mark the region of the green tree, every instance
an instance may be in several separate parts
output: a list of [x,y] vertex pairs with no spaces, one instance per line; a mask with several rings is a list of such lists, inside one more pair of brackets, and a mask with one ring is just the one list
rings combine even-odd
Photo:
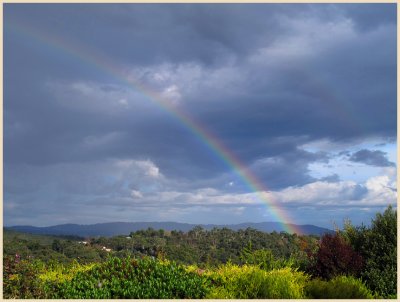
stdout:
[[52,248],[53,250],[60,253],[63,253],[63,249],[64,249],[63,245],[60,240],[56,239],[54,241],[53,239]]
[[354,227],[347,223],[344,232],[345,235],[356,251],[362,255],[365,261],[365,267],[362,274],[362,279],[366,281],[367,285],[373,290],[379,293],[383,298],[395,298],[397,293],[397,212],[391,205],[382,213],[378,213],[372,222],[370,229],[364,226],[358,227]]
[[369,232],[368,237],[364,251],[367,259],[364,277],[373,290],[377,291],[385,297],[391,297],[396,294],[397,282],[397,211],[394,211],[390,205],[383,214],[378,213],[372,223],[371,231]]

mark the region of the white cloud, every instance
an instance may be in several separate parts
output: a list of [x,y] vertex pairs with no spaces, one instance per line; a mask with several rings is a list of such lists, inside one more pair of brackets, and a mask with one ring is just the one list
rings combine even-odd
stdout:
[[225,205],[229,206],[234,205],[240,205],[245,204],[250,205],[259,204],[259,199],[258,194],[254,193],[233,194],[225,194],[218,191],[214,189],[202,189],[194,192],[190,192],[168,191],[160,192],[151,198],[155,200],[159,200],[163,204],[173,205],[190,206],[196,205],[209,206],[214,206]]
[[[146,90],[158,95],[164,102],[168,102],[172,105],[178,105],[182,102],[190,102],[194,100],[204,102],[210,101],[212,95],[214,101],[219,100],[219,96],[223,95],[225,99],[228,94],[233,94],[238,93],[242,90],[238,87],[243,83],[245,70],[230,63],[215,68],[211,68],[191,62],[176,64],[166,63],[145,67],[132,67],[127,74],[127,78],[132,82],[144,86]],[[198,96],[203,96],[206,91],[208,98],[201,97],[199,100]]]
[[136,190],[131,190],[131,197],[135,199],[138,199],[143,198],[143,195],[140,191]]
[[159,170],[159,169],[152,161],[148,160],[144,161],[136,161],[135,164],[141,168],[142,168],[145,173],[146,176],[149,176],[153,178],[157,178],[162,177],[162,175]]
[[283,190],[279,192],[270,193],[282,203],[302,203],[309,204],[307,203],[318,204],[337,204],[343,200],[347,200],[351,197],[354,190],[358,185],[354,182],[349,181],[345,182],[331,183],[318,181],[310,184],[305,185],[301,187],[290,187]]
[[332,206],[340,208],[348,206],[361,206],[365,205],[372,206],[384,206],[390,204],[396,204],[397,197],[396,182],[391,171],[388,175],[375,176],[368,179],[365,183],[359,184],[353,181],[342,181],[334,183],[323,182],[319,181],[305,185],[301,187],[290,187],[278,192],[271,192],[267,193],[277,199],[280,204],[291,203],[300,205],[325,206]]
[[[392,203],[395,204],[397,199],[397,185],[395,175],[391,174],[387,174],[389,175],[385,175],[377,176],[373,177],[368,180],[365,185],[369,192],[367,196],[363,201],[364,204],[371,205],[380,204],[384,205],[388,203]],[[392,170],[396,170],[393,167]]]
[[139,173],[141,177],[147,177],[155,179],[158,178],[162,178],[163,176],[158,167],[150,160],[140,160],[126,159],[121,160],[115,160],[111,162],[121,173],[126,174],[135,174]]
[[182,97],[178,87],[177,85],[173,84],[173,85],[166,87],[161,93],[161,95],[164,99],[171,100],[171,102],[175,105],[176,105],[180,102]]
[[365,183],[359,184],[353,181],[326,182],[322,181],[313,182],[299,187],[289,187],[279,191],[258,192],[246,193],[226,193],[210,188],[201,189],[193,192],[167,191],[161,191],[151,196],[146,197],[149,203],[153,203],[154,206],[159,205],[167,205],[173,207],[201,206],[210,207],[217,206],[242,207],[260,205],[274,205],[280,208],[286,206],[302,208],[311,207],[315,209],[329,207],[340,209],[344,209],[347,207],[368,207],[383,206],[396,203],[397,197],[395,177],[392,169],[388,171],[388,175],[383,175],[369,178]]

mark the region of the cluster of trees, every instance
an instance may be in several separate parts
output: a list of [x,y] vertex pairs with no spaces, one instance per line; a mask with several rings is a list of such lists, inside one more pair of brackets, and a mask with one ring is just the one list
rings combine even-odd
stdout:
[[150,229],[132,232],[129,237],[123,236],[117,236],[110,238],[102,237],[90,240],[92,244],[103,245],[111,248],[118,254],[125,255],[129,254],[138,256],[143,255],[157,256],[160,255],[167,258],[184,264],[215,265],[228,262],[228,260],[234,263],[240,263],[240,252],[251,242],[253,250],[269,249],[275,257],[287,258],[292,255],[296,255],[305,259],[307,258],[307,253],[317,249],[319,236],[299,236],[295,234],[289,234],[285,232],[276,233],[278,232],[267,233],[249,228],[242,230],[236,231],[226,228],[215,228],[208,231],[199,226],[188,232],[176,231],[167,231]]
[[373,291],[381,297],[388,298],[396,298],[397,292],[397,212],[390,205],[382,214],[378,213],[372,221],[370,228],[364,225],[355,227],[349,222],[347,222],[343,231],[339,231],[334,235],[327,234],[322,237],[318,250],[312,257],[311,264],[306,270],[314,276],[325,280],[329,280],[337,276],[343,275],[352,276],[359,278]]
[[38,259],[47,262],[54,261],[65,264],[70,263],[75,259],[81,263],[97,262],[105,260],[107,257],[107,252],[96,246],[84,245],[78,242],[83,241],[83,238],[72,236],[53,236],[26,234],[4,229],[3,248],[3,255],[6,257],[15,257],[16,254],[21,259]]
[[[52,236],[25,234],[4,229],[4,256],[10,256],[19,255],[23,258],[31,257],[45,261],[53,260],[63,263],[68,263],[75,259],[80,263],[84,263],[104,261],[109,254],[119,257],[132,256],[150,256],[167,258],[182,264],[197,264],[202,266],[223,264],[229,261],[237,264],[241,263],[240,255],[250,242],[253,250],[260,250],[265,249],[271,251],[274,256],[280,258],[288,258],[294,255],[299,259],[303,266],[307,261],[309,255],[318,248],[319,236],[305,235],[300,236],[283,232],[279,233],[275,232],[267,233],[249,228],[244,230],[234,231],[227,228],[206,230],[199,226],[187,232],[177,231],[169,231],[149,229],[133,232],[128,236],[122,236],[90,238],[71,237],[67,238]],[[110,253],[106,252],[102,247],[111,249]],[[87,240],[87,245],[80,243]]]

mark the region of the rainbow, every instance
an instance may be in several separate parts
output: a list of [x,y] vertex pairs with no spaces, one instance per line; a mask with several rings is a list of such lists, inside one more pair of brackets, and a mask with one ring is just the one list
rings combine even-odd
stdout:
[[230,169],[232,169],[247,187],[256,195],[257,199],[267,206],[270,212],[284,228],[287,233],[302,233],[300,229],[292,225],[293,221],[280,205],[272,198],[272,194],[268,194],[268,189],[240,159],[230,150],[211,132],[203,125],[196,121],[186,112],[176,106],[174,106],[167,100],[138,81],[127,77],[121,69],[107,58],[101,56],[93,50],[89,50],[79,45],[68,42],[60,38],[26,25],[21,22],[9,21],[4,24],[4,30],[32,43],[34,47],[41,47],[45,46],[64,55],[66,55],[87,65],[111,76],[121,82],[128,85],[145,96],[160,109],[177,119],[183,127],[189,131]]

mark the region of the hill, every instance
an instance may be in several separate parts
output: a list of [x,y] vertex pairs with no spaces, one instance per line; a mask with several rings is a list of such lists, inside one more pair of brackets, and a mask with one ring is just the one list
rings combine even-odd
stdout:
[[[171,222],[113,222],[109,223],[101,223],[88,225],[70,224],[65,224],[45,227],[25,226],[12,226],[7,228],[17,231],[34,234],[61,235],[68,235],[86,237],[90,237],[103,236],[107,237],[119,235],[127,235],[132,232],[149,228],[158,229],[163,229],[169,231],[176,230],[186,232],[194,228],[198,224],[194,224]],[[260,223],[247,223],[224,225],[207,224],[200,226],[207,230],[210,230],[214,228],[226,228],[236,230],[250,228],[265,232],[281,232],[288,228],[286,225],[276,222],[262,222]],[[300,225],[290,224],[289,227],[299,230],[299,235],[321,235],[327,233],[333,233],[332,230],[312,225]]]

